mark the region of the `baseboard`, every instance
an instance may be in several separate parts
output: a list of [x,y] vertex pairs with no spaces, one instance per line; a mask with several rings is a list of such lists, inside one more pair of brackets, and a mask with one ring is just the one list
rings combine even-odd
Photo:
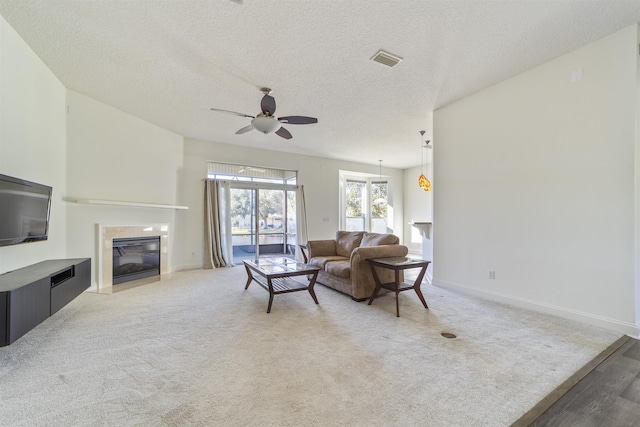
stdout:
[[173,268],[172,271],[173,272],[183,271],[188,270],[193,270],[202,269],[204,265],[200,264],[181,264],[183,265],[178,265]]
[[640,338],[640,325],[583,312],[537,301],[491,291],[482,290],[451,282],[438,280],[431,283],[435,286],[450,289],[471,295],[476,296],[498,302],[509,304],[517,307],[554,315],[604,328],[610,330],[635,338]]

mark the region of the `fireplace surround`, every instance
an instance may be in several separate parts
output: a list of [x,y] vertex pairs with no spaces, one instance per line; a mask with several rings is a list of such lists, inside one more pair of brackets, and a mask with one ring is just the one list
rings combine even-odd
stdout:
[[122,239],[143,237],[159,237],[160,241],[160,278],[169,273],[168,262],[169,230],[169,224],[118,225],[109,225],[97,224],[98,246],[97,271],[98,269],[97,291],[101,293],[113,293],[113,239]]

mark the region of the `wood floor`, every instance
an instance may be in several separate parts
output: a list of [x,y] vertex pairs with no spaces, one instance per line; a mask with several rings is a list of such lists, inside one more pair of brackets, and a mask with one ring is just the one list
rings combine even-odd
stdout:
[[623,337],[611,346],[584,368],[557,389],[532,410],[511,426],[529,426],[536,427],[549,426],[577,426],[581,427],[594,426],[616,427],[621,426],[640,426],[640,341],[627,337]]

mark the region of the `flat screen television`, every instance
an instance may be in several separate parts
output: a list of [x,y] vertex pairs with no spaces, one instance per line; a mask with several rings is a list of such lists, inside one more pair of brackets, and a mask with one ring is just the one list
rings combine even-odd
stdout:
[[5,246],[47,240],[48,236],[49,219],[51,202],[52,187],[0,174],[0,246]]

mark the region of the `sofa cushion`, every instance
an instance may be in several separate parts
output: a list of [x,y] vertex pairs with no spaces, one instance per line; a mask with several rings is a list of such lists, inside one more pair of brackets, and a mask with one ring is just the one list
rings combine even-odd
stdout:
[[317,256],[310,259],[309,262],[310,265],[321,268],[321,269],[325,269],[325,266],[328,262],[348,260],[347,258],[340,256]]
[[327,262],[325,266],[325,271],[330,274],[340,277],[345,278],[350,278],[350,260],[339,260],[335,261]]
[[351,254],[354,249],[360,246],[361,241],[363,237],[364,232],[360,231],[355,232],[343,231],[338,231],[336,234],[336,254],[343,257],[349,258]]
[[364,233],[360,245],[362,247],[399,244],[399,238],[392,234],[366,233]]

